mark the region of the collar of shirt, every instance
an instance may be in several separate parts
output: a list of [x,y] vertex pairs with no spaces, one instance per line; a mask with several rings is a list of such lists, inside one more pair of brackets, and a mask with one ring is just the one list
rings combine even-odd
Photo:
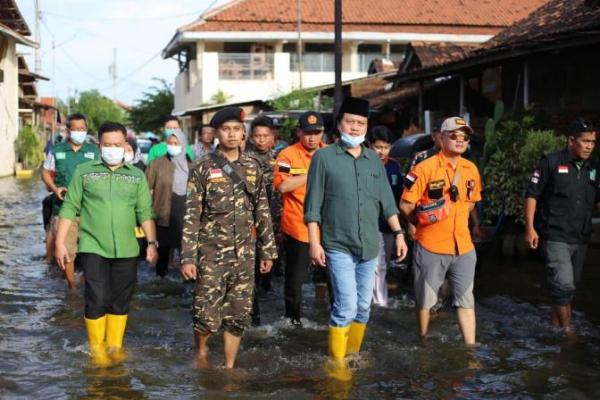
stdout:
[[[352,154],[348,153],[348,148],[339,142],[335,144],[336,148],[335,147],[337,156],[338,155],[342,154],[347,153],[350,155]],[[365,146],[361,144],[361,154],[356,158],[360,158],[364,157],[370,160],[371,156],[368,152],[366,147]]]
[[452,164],[449,159],[445,157],[442,151],[441,151],[437,153],[440,168],[441,167],[446,167],[452,169],[450,170],[454,170],[458,169],[459,167],[463,167],[468,166],[464,163],[464,159],[461,157],[463,156],[458,156],[457,164],[456,165],[456,169],[452,166]]
[[[135,167],[128,163],[123,162],[119,167],[114,170],[113,171],[113,172],[118,170],[122,168],[129,169],[135,168]],[[107,168],[108,169],[110,169],[109,166],[100,159],[101,160],[97,160],[91,165],[98,166],[103,166]]]
[[[307,158],[312,158],[315,152],[309,152],[301,142],[297,142],[295,145],[302,154]],[[325,147],[325,144],[321,142],[320,144],[319,142],[319,149]]]

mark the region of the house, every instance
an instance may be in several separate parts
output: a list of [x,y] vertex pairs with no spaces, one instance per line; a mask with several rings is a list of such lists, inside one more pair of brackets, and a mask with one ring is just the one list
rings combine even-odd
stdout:
[[493,116],[493,104],[502,99],[507,110],[517,110],[534,107],[544,119],[544,126],[560,131],[577,115],[600,121],[600,75],[596,72],[600,61],[600,0],[551,0],[545,5],[501,32],[480,47],[446,62],[406,71],[400,71],[391,79],[395,88],[412,87],[416,85],[421,89],[413,99],[413,110],[418,102],[418,114],[421,118],[426,109],[442,115],[457,114],[468,114],[482,127],[488,117]]
[[[18,68],[19,74],[18,78],[19,86],[19,126],[20,128],[26,125],[37,126],[40,128],[41,141],[45,142],[55,130],[57,119],[57,109],[55,103],[46,103],[39,100],[39,96],[37,88],[37,82],[41,80],[48,81],[48,78],[30,71],[24,56],[18,54]],[[48,115],[52,115],[50,121],[46,121]]]
[[5,176],[13,174],[16,160],[14,143],[19,131],[19,70],[17,50],[17,44],[35,48],[39,45],[26,37],[32,34],[14,0],[0,0],[0,176]]
[[[334,83],[334,1],[314,0],[302,2],[301,11],[297,9],[298,0],[233,0],[223,6],[206,12],[195,21],[179,28],[163,51],[163,58],[176,58],[179,63],[179,73],[175,80],[175,114],[182,115],[191,110],[213,103],[240,102],[269,99],[287,93],[296,88],[310,88]],[[545,3],[548,0],[499,0],[493,1],[467,0],[395,0],[373,3],[360,0],[344,0],[343,5],[343,62],[342,81],[366,77],[371,60],[385,58],[398,62],[403,60],[408,42],[438,43],[443,42],[460,45],[480,44]]]

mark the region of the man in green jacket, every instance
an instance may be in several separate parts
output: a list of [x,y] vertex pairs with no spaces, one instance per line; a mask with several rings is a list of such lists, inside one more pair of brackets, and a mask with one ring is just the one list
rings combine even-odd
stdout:
[[[88,130],[86,117],[78,112],[67,116],[66,125],[67,140],[54,146],[48,153],[41,172],[42,179],[50,191],[54,193],[53,199],[52,218],[48,230],[47,240],[49,244],[49,250],[53,249],[57,226],[59,212],[75,168],[80,164],[99,159],[99,152],[97,147],[93,144],[86,142]],[[74,260],[77,252],[78,228],[78,221],[74,220],[67,235],[65,244],[69,252],[70,261],[65,267],[65,278],[70,289],[75,288],[75,273]],[[50,250],[48,256],[49,261],[54,261]]]
[[78,166],[74,173],[59,215],[55,255],[62,270],[71,259],[65,245],[65,238],[72,222],[79,214],[80,224],[79,254],[85,277],[85,323],[93,362],[102,367],[126,358],[122,347],[130,301],[136,281],[139,248],[134,231],[137,225],[141,224],[148,242],[146,260],[152,264],[156,261],[158,244],[156,240],[155,225],[153,220],[151,198],[144,173],[137,168],[123,161],[126,141],[126,128],[118,123],[107,122],[98,129],[102,161],[92,161]]
[[[167,155],[167,145],[166,141],[168,138],[176,133],[176,131],[181,131],[180,123],[177,117],[173,116],[167,117],[164,125],[163,132],[162,142],[156,144],[151,147],[146,160],[146,165],[149,165],[152,160],[162,157]],[[195,160],[195,155],[193,149],[190,145],[186,145],[186,154],[191,160]]]

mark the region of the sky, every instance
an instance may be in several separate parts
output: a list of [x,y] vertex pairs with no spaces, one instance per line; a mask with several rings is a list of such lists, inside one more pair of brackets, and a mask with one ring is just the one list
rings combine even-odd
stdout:
[[[116,97],[120,100],[131,105],[153,86],[161,85],[152,78],[164,79],[172,85],[178,70],[177,62],[172,59],[164,60],[160,54],[179,27],[193,21],[208,8],[223,4],[229,0],[39,0],[42,17],[40,32],[41,44],[42,75],[51,78],[50,82],[42,82],[37,85],[40,96],[56,96],[63,99],[85,90],[96,89],[109,98],[113,98],[113,87],[109,67],[113,61],[113,49],[116,48],[117,72]],[[17,0],[18,5],[32,32],[31,38],[35,38],[35,11],[34,0]],[[20,46],[18,51],[25,54],[30,70],[34,70],[34,49]]]

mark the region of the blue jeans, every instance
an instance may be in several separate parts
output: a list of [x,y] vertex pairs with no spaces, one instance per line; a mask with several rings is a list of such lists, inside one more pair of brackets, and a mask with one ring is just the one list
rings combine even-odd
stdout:
[[330,318],[330,325],[336,327],[346,327],[354,321],[361,323],[367,323],[369,319],[370,308],[372,299],[376,258],[369,260],[362,260],[352,255],[334,250],[326,250],[325,253],[333,292],[334,300]]

